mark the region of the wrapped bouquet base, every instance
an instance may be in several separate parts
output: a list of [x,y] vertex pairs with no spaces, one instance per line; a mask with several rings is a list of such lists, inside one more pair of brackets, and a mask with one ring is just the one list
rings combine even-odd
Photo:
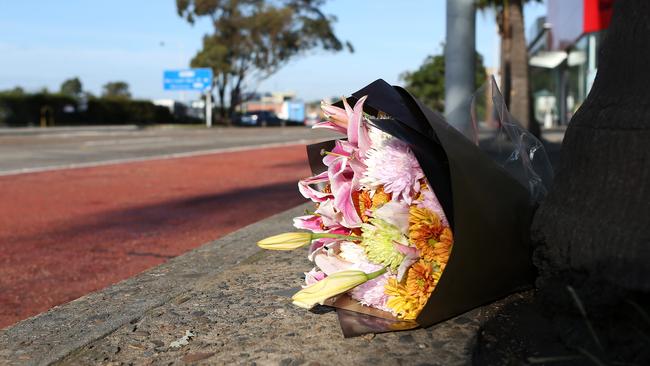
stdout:
[[315,203],[315,210],[294,220],[294,226],[306,232],[283,234],[260,241],[261,248],[285,250],[308,246],[310,259],[316,267],[305,274],[306,286],[292,297],[294,304],[306,308],[319,304],[337,307],[344,336],[409,329],[431,325],[530,286],[534,277],[528,230],[542,181],[530,162],[532,152],[543,153],[540,145],[509,119],[496,91],[493,97],[501,125],[515,142],[526,136],[526,145],[518,143],[512,148],[517,158],[506,166],[492,159],[472,141],[447,124],[441,116],[424,106],[403,89],[378,80],[334,105],[322,105],[327,120],[315,126],[341,132],[347,138],[308,146],[308,157],[314,175],[299,182],[299,191]]

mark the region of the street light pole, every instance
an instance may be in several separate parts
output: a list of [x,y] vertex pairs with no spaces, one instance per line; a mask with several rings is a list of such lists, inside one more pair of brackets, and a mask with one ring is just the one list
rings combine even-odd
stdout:
[[211,91],[207,91],[206,94],[205,106],[206,108],[205,114],[206,118],[206,127],[210,128],[211,126],[212,128],[212,103],[211,99],[212,99]]
[[467,136],[470,136],[471,124],[469,109],[472,95],[474,91],[475,65],[475,0],[446,0],[446,39],[444,52],[445,56],[445,115],[449,123]]

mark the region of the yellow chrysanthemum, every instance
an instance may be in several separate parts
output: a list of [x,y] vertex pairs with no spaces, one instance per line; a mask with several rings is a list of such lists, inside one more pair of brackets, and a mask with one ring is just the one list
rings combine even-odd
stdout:
[[395,312],[400,319],[415,320],[421,309],[419,305],[418,299],[410,295],[409,294],[405,286],[401,284],[394,278],[389,278],[384,290],[385,294],[389,296],[389,298],[386,305]]

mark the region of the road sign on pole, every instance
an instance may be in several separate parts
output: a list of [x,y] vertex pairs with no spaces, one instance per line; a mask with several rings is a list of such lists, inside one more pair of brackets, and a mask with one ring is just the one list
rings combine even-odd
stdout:
[[182,90],[192,90],[204,92],[211,89],[213,77],[212,69],[208,68],[195,68],[197,69],[175,70],[165,70],[163,77],[163,85],[165,90],[179,91]]
[[206,126],[211,128],[212,122],[212,112],[211,93],[213,76],[212,69],[208,68],[194,68],[196,69],[174,70],[165,70],[163,76],[163,84],[164,90],[175,91],[198,91],[206,93],[206,100],[205,104],[206,108]]

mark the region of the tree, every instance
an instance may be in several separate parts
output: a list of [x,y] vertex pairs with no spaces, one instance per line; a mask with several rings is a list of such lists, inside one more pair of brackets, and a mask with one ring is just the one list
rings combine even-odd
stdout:
[[[423,102],[430,107],[440,112],[444,112],[445,82],[445,59],[443,55],[436,55],[434,56],[428,56],[418,70],[411,72],[405,72],[399,76],[404,81],[406,89]],[[487,77],[482,55],[476,52],[475,57],[476,62],[475,73],[475,85],[477,89],[486,81]]]
[[115,82],[110,82],[106,83],[103,87],[102,97],[110,98],[127,99],[131,99],[131,94],[129,90],[129,84],[123,81],[117,81]]
[[78,77],[75,77],[70,79],[65,80],[61,85],[60,90],[61,94],[75,97],[80,96],[83,91],[82,87],[82,83]]
[[[646,67],[650,62],[650,2],[643,0],[623,0],[614,3],[614,14],[600,54],[598,71],[591,90],[584,102],[572,118],[563,140],[561,162],[551,192],[536,214],[534,228],[541,245],[537,253],[547,275],[559,275],[563,271],[583,272],[591,278],[609,282],[628,289],[650,291],[650,226],[647,221],[650,216],[650,101],[650,73]],[[593,289],[601,296],[601,290]]]
[[538,129],[532,125],[531,110],[527,46],[525,36],[523,9],[524,3],[532,0],[478,0],[477,5],[479,9],[491,8],[495,10],[497,23],[501,40],[500,58],[501,62],[501,90],[510,113],[526,128],[530,129],[535,133]]
[[[246,83],[251,80],[261,80],[271,75],[294,58],[316,48],[339,52],[346,47],[352,52],[352,47],[349,42],[343,42],[337,38],[332,28],[335,17],[323,14],[320,8],[325,0],[177,0],[177,13],[192,24],[198,16],[210,18],[215,32],[204,36],[202,48],[191,61],[191,67],[207,67],[212,68],[220,106],[220,117],[226,120],[241,101]],[[229,107],[225,108],[228,97]]]
[[25,90],[20,86],[15,86],[14,88],[6,90],[0,91],[0,94],[14,95],[19,96],[25,95]]
[[566,362],[558,362],[560,357],[550,357],[547,364],[650,365],[648,310],[650,306],[650,151],[650,71],[650,3],[646,0],[618,0],[614,2],[613,15],[599,54],[597,75],[586,99],[572,118],[563,140],[560,162],[553,186],[535,214],[531,231],[536,246],[533,257],[539,273],[533,301],[518,301],[501,309],[478,333],[475,364],[523,364],[537,356],[571,356]]

